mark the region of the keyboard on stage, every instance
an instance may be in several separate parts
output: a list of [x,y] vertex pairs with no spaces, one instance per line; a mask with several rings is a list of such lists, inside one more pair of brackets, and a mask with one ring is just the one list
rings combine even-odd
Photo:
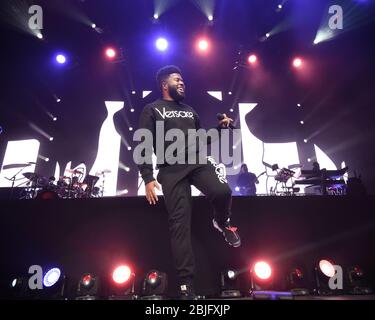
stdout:
[[328,194],[327,191],[327,187],[338,186],[344,186],[346,183],[342,178],[347,171],[348,171],[348,167],[337,170],[327,170],[323,169],[318,171],[310,170],[301,170],[301,174],[298,180],[294,180],[294,184],[303,185],[316,186],[320,186],[321,190],[324,195]]

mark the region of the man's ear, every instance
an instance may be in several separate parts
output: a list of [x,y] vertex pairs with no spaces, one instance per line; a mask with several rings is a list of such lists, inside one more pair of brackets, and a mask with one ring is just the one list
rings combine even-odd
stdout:
[[163,89],[167,88],[167,84],[168,85],[166,81],[162,81],[162,87]]

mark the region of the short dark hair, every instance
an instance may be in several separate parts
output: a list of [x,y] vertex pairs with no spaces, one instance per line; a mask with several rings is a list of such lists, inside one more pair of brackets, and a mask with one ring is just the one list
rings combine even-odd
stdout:
[[180,68],[174,65],[167,65],[158,70],[156,77],[156,80],[159,87],[160,89],[162,81],[165,81],[169,76],[170,75],[174,73],[182,74]]

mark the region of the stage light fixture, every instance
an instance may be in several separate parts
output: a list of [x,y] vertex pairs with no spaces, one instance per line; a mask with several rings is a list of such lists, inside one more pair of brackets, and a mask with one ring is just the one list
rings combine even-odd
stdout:
[[229,90],[228,95],[232,95],[232,92],[230,91]]
[[64,299],[65,290],[66,282],[66,278],[61,269],[56,267],[50,269],[44,274],[43,281],[43,290],[39,290],[36,292],[37,298],[57,300]]
[[335,270],[334,264],[331,260],[325,259],[321,259],[314,269],[315,275],[315,287],[314,292],[320,295],[331,295],[338,292],[337,290],[331,290],[329,287],[329,280],[334,276],[335,276],[336,271]]
[[248,58],[248,63],[251,64],[255,64],[257,61],[257,56],[255,54],[251,54]]
[[230,269],[228,270],[222,271],[220,275],[220,285],[221,295],[220,293],[221,298],[238,298],[242,296],[239,287],[238,274],[239,276],[240,272],[235,270]]
[[52,142],[54,139],[54,137],[50,137],[49,140]]
[[83,274],[79,281],[76,294],[76,300],[95,300],[99,298],[100,298],[99,287],[100,289],[100,285],[99,278],[94,274],[90,273],[87,273]]
[[105,54],[107,58],[111,60],[115,59],[117,55],[117,51],[112,47],[109,47],[105,49]]
[[234,109],[233,110],[232,108],[228,110],[232,113],[234,112]]
[[130,300],[134,299],[135,274],[132,270],[128,265],[122,265],[115,268],[112,274],[112,277],[110,282],[109,295],[108,300]]
[[133,113],[135,110],[134,108],[131,108],[130,111],[131,112]]
[[301,119],[300,124],[303,125],[304,123],[303,119],[302,121]]
[[129,127],[129,131],[133,131],[133,127]]
[[57,103],[60,103],[61,101],[60,97],[59,99],[58,97],[56,100]]
[[57,117],[53,117],[52,121],[53,119],[53,121],[57,121]]
[[10,284],[10,294],[11,298],[16,299],[26,299],[30,297],[30,294],[28,284],[28,278],[23,276],[24,277],[19,277],[12,279],[11,283]]
[[251,283],[251,291],[263,290],[267,290],[271,288],[272,288],[273,283],[272,270],[271,265],[264,261],[257,261],[257,262],[253,264],[252,268],[250,269]]
[[200,39],[198,42],[197,48],[198,46],[199,51],[204,52],[206,52],[209,48],[209,44],[207,40],[205,39]]
[[143,281],[142,286],[142,300],[161,300],[165,299],[165,295],[167,294],[168,286],[168,281],[167,274],[156,270],[150,270],[146,275]]
[[366,279],[365,274],[363,270],[360,266],[356,265],[358,266],[353,266],[348,268],[347,271],[348,280],[349,280],[348,286],[349,288],[348,293],[352,294],[361,295],[373,294],[373,290],[369,285],[369,281]]
[[61,270],[58,268],[53,268],[49,270],[48,270],[44,276],[43,279],[43,283],[44,287],[51,287],[57,283],[60,278],[61,274]]
[[310,287],[308,283],[307,276],[305,270],[305,269],[300,266],[295,266],[291,268],[290,267],[287,277],[287,288],[294,296],[298,296],[309,295],[310,293],[308,288]]
[[293,61],[293,66],[296,68],[300,68],[303,64],[303,62],[301,58],[295,58]]
[[127,148],[129,152],[130,150],[131,152],[132,148],[130,146]]
[[156,13],[155,12],[154,16],[153,16],[155,20],[159,19],[159,15]]
[[44,38],[41,32],[38,32],[36,35],[38,39],[42,40]]
[[301,103],[300,105],[298,102],[297,107],[301,107]]
[[268,38],[270,37],[270,33],[266,33],[265,37]]
[[61,54],[57,54],[59,55],[56,55],[56,61],[60,64],[65,64],[67,60],[65,55]]
[[241,191],[240,190],[240,189],[237,185],[235,188],[236,193],[237,192]]
[[96,28],[96,24],[94,23],[90,26],[94,29]]
[[156,47],[159,51],[165,51],[167,50],[169,45],[167,40],[164,38],[158,38],[155,43]]
[[132,93],[132,95],[135,95],[136,93],[137,92],[133,90]]
[[303,143],[308,143],[308,140],[306,139],[302,140],[305,142]]

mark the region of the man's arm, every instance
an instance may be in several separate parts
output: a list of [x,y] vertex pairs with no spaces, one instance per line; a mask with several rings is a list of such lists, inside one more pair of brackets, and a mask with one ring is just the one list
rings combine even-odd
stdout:
[[155,137],[156,132],[155,127],[156,120],[151,107],[147,106],[143,110],[140,117],[139,125],[139,129],[143,129],[151,131],[152,136],[152,141],[148,141],[145,145],[144,155],[146,161],[142,164],[138,164],[139,171],[145,183],[145,192],[147,200],[151,204],[156,204],[158,198],[155,192],[155,188],[160,189],[159,185],[154,178],[153,173],[152,155],[154,151],[153,149]]

